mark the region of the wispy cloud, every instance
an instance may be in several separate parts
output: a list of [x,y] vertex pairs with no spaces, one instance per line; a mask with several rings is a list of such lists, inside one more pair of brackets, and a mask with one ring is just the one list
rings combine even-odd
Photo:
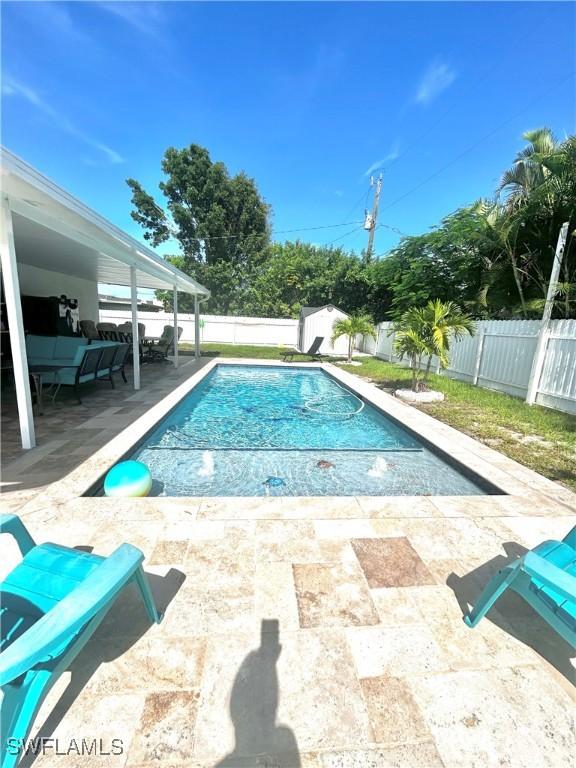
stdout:
[[335,196],[340,198],[344,196],[344,192],[343,191],[338,189],[339,190],[334,190],[334,194]]
[[428,68],[424,74],[418,86],[415,98],[416,103],[426,106],[431,103],[445,90],[453,83],[456,77],[456,72],[447,64],[436,59]]
[[7,97],[18,97],[22,98],[52,121],[58,128],[72,136],[76,137],[87,145],[97,150],[105,156],[110,163],[116,164],[124,162],[122,156],[112,148],[85,133],[63,115],[54,108],[31,87],[5,74],[3,79],[2,94]]
[[98,7],[102,10],[120,19],[132,27],[140,33],[158,38],[162,36],[162,29],[164,21],[164,16],[159,3],[152,2],[99,2]]
[[399,156],[400,152],[400,146],[399,142],[394,142],[387,155],[373,162],[365,172],[364,175],[369,176],[377,170],[383,167],[385,164],[394,160]]

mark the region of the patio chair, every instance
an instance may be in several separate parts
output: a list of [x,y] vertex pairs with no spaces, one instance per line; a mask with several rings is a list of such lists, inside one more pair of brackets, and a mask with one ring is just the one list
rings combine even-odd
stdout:
[[96,380],[105,379],[110,381],[112,389],[116,387],[112,376],[112,366],[117,354],[117,350],[120,344],[111,344],[102,348],[96,371]]
[[118,327],[115,323],[101,322],[96,325],[100,339],[106,341],[111,341],[118,342],[123,340],[120,336],[118,331]]
[[[148,358],[152,361],[167,361],[167,356],[170,350],[174,348],[174,327],[171,325],[166,325],[159,340],[154,344],[148,346]],[[178,326],[178,340],[183,333],[183,328]]]
[[127,343],[122,343],[117,345],[114,358],[113,358],[111,366],[111,375],[117,372],[121,373],[124,383],[128,383],[125,372],[125,365],[129,357],[131,350],[131,344]]
[[159,623],[160,619],[142,564],[144,557],[141,551],[129,544],[122,544],[107,558],[52,543],[37,545],[19,518],[14,515],[0,515],[0,533],[10,533],[15,539],[23,558],[0,585],[2,625],[0,640],[0,687],[3,697],[0,718],[2,741],[0,749],[0,768],[14,768],[20,756],[18,745],[25,742],[41,705],[50,689],[79,653],[101,623],[123,589],[130,583],[134,583],[139,591],[150,621]]
[[496,573],[485,587],[478,599],[475,607],[463,618],[468,627],[475,627],[504,592],[509,588],[518,593],[567,643],[576,648],[576,526],[561,541],[549,540],[542,543]]
[[319,351],[325,337],[315,337],[313,342],[308,351],[303,351],[296,348],[285,351],[282,361],[287,362],[290,357],[290,361],[297,355],[312,357],[314,359],[320,359],[324,356]]
[[[131,346],[133,341],[132,323],[127,322],[118,326],[117,331],[119,335],[119,341],[129,343]],[[145,325],[142,323],[138,323],[138,344],[140,360],[142,361],[144,356],[144,347],[143,340],[145,336]]]
[[[132,336],[132,322],[126,322],[119,325],[116,329],[126,334],[130,334]],[[138,334],[140,343],[145,336],[145,323],[138,323]]]
[[81,320],[79,324],[84,337],[90,340],[99,340],[100,336],[95,323],[91,320]]

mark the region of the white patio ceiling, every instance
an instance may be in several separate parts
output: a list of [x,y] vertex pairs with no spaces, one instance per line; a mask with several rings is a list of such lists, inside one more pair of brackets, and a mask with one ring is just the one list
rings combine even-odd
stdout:
[[129,286],[131,282],[130,268],[135,265],[137,272],[138,288],[162,289],[173,288],[203,298],[210,296],[208,289],[166,262],[151,250],[114,225],[52,182],[8,150],[1,148],[2,192],[8,199],[12,213],[17,260],[22,263],[103,283]]

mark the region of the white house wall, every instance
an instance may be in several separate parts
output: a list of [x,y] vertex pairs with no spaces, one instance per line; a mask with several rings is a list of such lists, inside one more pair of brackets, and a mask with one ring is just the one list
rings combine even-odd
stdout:
[[97,282],[43,269],[23,263],[18,263],[18,272],[21,295],[44,297],[65,295],[69,298],[78,299],[79,305],[80,319],[98,320],[99,311]]

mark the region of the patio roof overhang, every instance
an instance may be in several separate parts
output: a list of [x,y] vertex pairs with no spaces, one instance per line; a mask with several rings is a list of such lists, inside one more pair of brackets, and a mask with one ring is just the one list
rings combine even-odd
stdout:
[[[35,444],[34,424],[21,304],[17,263],[103,283],[131,286],[134,389],[140,388],[137,300],[137,288],[172,289],[174,297],[174,332],[177,339],[178,291],[194,295],[196,336],[195,343],[195,357],[200,357],[199,334],[199,304],[210,297],[209,290],[72,196],[8,150],[0,148],[1,217],[0,252],[22,442],[23,448],[32,448]],[[174,344],[174,365],[178,367],[178,347]]]
[[16,240],[18,262],[103,283],[131,286],[131,267],[136,267],[138,288],[173,289],[207,299],[210,295],[210,291],[193,279],[165,261],[154,252],[117,227],[51,181],[25,162],[3,147],[1,153],[1,183],[3,196],[8,199],[13,216],[14,235]]

